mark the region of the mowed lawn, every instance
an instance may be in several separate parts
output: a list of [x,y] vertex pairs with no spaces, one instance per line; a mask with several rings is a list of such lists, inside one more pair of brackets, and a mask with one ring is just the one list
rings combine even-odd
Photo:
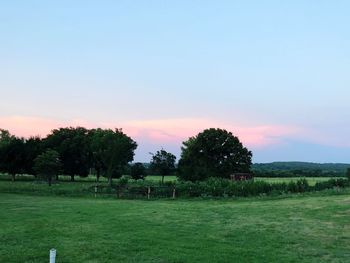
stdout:
[[82,198],[5,194],[1,193],[0,198],[0,262],[48,262],[48,251],[53,247],[57,249],[57,262],[214,262],[350,262],[350,195],[310,196],[297,196],[281,199],[203,200],[161,200],[151,201]]

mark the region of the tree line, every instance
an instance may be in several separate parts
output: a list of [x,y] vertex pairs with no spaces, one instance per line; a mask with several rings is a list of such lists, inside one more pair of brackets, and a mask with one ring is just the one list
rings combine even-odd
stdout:
[[0,135],[0,171],[9,173],[15,181],[15,174],[29,174],[46,176],[50,182],[52,177],[61,174],[69,176],[73,182],[75,176],[85,177],[89,174],[89,170],[93,168],[96,172],[98,180],[101,173],[111,181],[113,177],[121,176],[123,167],[133,160],[134,151],[138,145],[120,129],[88,129],[81,127],[74,127],[54,129],[49,135],[44,138],[36,137],[31,137],[27,139],[14,136],[5,130],[1,130]]
[[[146,173],[143,164],[139,163],[131,164],[138,144],[121,129],[87,129],[83,127],[68,127],[55,129],[44,138],[33,136],[28,138],[16,137],[6,130],[0,129],[0,172],[9,173],[15,181],[16,174],[30,174],[45,177],[50,184],[53,178],[59,174],[69,176],[73,182],[75,176],[86,177],[93,170],[97,180],[102,176],[108,178],[108,182],[112,185],[112,178],[118,178],[129,172],[134,179],[143,179]],[[177,164],[175,155],[162,149],[153,154],[150,161],[150,169],[156,174],[161,175],[163,181],[165,175],[176,173],[181,180],[188,181],[197,181],[204,180],[210,177],[228,178],[233,172],[250,172],[252,152],[245,148],[236,136],[226,130],[211,128],[205,130],[183,142],[180,159]]]

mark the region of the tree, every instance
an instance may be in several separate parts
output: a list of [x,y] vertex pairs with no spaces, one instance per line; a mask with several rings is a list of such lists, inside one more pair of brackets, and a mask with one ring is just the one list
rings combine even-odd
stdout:
[[7,147],[11,140],[15,138],[15,137],[10,134],[8,130],[0,129],[0,172],[8,172],[5,170],[7,170],[6,166],[7,162],[6,152],[8,148]]
[[90,152],[88,132],[87,128],[79,127],[76,128],[71,127],[67,128],[62,128],[53,130],[48,136],[45,140],[45,147],[50,148],[55,150],[59,153],[63,166],[63,174],[71,176],[71,181],[74,181],[74,176],[77,175],[84,177],[88,175],[90,166]]
[[103,136],[104,132],[105,131],[99,128],[95,129],[89,130],[89,146],[90,158],[91,166],[95,169],[96,173],[96,181],[99,182],[101,174],[105,174],[107,169],[106,168],[103,161],[102,160],[102,156],[104,151],[100,144],[100,142]]
[[131,177],[136,180],[140,179],[144,179],[146,175],[146,170],[143,164],[139,162],[137,162],[130,167]]
[[164,183],[164,176],[168,175],[174,172],[175,168],[175,166],[176,156],[162,149],[152,156],[152,158],[150,164],[150,168],[153,172],[162,176],[162,183]]
[[112,178],[118,178],[122,176],[122,173],[126,165],[133,160],[134,152],[137,147],[137,143],[125,134],[123,133],[122,129],[115,129],[114,131],[110,129],[105,130],[101,129],[92,130],[91,147],[93,155],[93,163],[98,166],[95,166],[95,170],[102,169],[104,173],[107,177],[110,185],[112,185]]
[[0,145],[0,168],[2,172],[9,173],[12,177],[12,181],[15,181],[16,174],[24,173],[25,169],[25,140],[22,138],[18,138],[14,136],[8,135],[10,134],[2,130],[1,134]]
[[5,144],[9,143],[11,140],[15,138],[15,136],[11,135],[9,131],[8,130],[0,129],[0,147]]
[[24,151],[24,172],[27,174],[35,174],[35,172],[33,168],[34,166],[34,161],[36,157],[44,151],[44,149],[42,141],[40,137],[29,137],[31,138],[25,140]]
[[252,152],[245,148],[242,144],[232,133],[222,129],[211,128],[205,130],[194,137],[189,138],[188,141],[183,142],[181,157],[179,163],[179,177],[184,180],[196,181],[199,180],[204,180],[209,177],[216,177],[229,178],[230,174],[237,172],[250,172],[250,167],[252,163]]
[[47,179],[49,186],[51,186],[52,180],[52,178],[56,176],[61,172],[62,164],[59,158],[59,154],[56,150],[48,149],[37,157],[34,162],[34,169],[38,175],[43,177],[43,178]]

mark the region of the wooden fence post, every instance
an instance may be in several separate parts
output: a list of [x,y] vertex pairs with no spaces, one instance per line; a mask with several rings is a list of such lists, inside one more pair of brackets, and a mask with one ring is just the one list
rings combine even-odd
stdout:
[[176,195],[176,188],[174,185],[173,189],[173,193],[172,198],[175,199]]
[[150,199],[150,193],[151,191],[150,186],[148,186],[147,199]]

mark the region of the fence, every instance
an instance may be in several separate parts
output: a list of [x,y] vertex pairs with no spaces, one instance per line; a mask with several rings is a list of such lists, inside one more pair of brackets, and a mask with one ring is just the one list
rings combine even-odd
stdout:
[[113,195],[119,198],[124,198],[128,199],[141,198],[147,199],[156,198],[171,198],[176,199],[176,186],[135,186],[131,185],[121,186],[120,185],[112,186],[94,185],[96,186],[91,186],[88,190],[96,196],[101,195]]

